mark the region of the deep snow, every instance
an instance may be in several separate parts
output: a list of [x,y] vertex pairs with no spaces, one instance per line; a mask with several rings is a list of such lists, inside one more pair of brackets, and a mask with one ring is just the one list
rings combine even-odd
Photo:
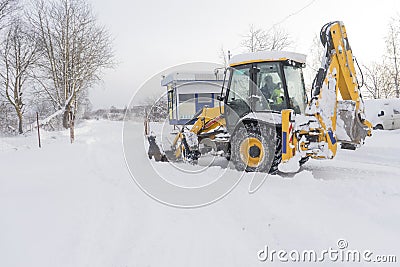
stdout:
[[[343,238],[347,240],[351,249],[368,249],[377,254],[396,255],[399,262],[400,212],[400,131],[374,131],[373,137],[368,139],[366,145],[355,151],[340,150],[334,160],[320,161],[310,160],[297,175],[270,176],[256,193],[248,194],[248,187],[252,176],[247,173],[229,195],[214,204],[195,209],[180,209],[161,204],[142,192],[131,177],[126,166],[122,146],[122,123],[106,121],[86,121],[77,128],[77,142],[72,145],[68,143],[68,132],[43,133],[43,148],[38,150],[35,133],[24,137],[0,138],[0,217],[0,266],[108,266],[257,266],[278,264],[258,261],[256,253],[266,245],[273,249],[299,250],[335,247],[338,239]],[[143,152],[143,147],[139,147],[135,164],[136,168],[149,163]],[[216,175],[227,167],[223,165],[208,168],[206,173]],[[159,163],[160,170],[173,173],[174,168],[165,163]],[[181,174],[176,182],[184,183],[185,178],[193,178]],[[142,134],[142,123],[136,125],[138,135]],[[309,266],[309,263],[294,263],[293,266]],[[347,267],[350,263],[337,263]],[[229,167],[227,172],[237,172]]]

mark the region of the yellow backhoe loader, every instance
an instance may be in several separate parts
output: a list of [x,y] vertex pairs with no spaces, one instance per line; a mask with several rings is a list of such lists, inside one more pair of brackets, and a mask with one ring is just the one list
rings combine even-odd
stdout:
[[371,135],[372,126],[365,118],[363,101],[355,67],[356,61],[352,54],[345,27],[342,22],[336,21],[323,26],[320,33],[321,41],[324,47],[324,53],[321,60],[321,66],[314,80],[310,100],[306,95],[302,70],[305,66],[306,56],[298,53],[278,51],[266,51],[237,55],[230,60],[230,66],[226,70],[225,81],[218,99],[221,103],[220,107],[210,108],[205,107],[193,118],[195,122],[192,127],[184,126],[176,136],[170,150],[164,151],[157,146],[154,135],[147,136],[150,143],[149,158],[154,157],[159,160],[181,160],[195,164],[205,148],[211,148],[232,161],[238,170],[253,171],[261,171],[275,173],[279,170],[283,172],[296,172],[309,158],[320,159],[332,159],[336,155],[338,143],[344,149],[355,149],[361,145],[366,137]]

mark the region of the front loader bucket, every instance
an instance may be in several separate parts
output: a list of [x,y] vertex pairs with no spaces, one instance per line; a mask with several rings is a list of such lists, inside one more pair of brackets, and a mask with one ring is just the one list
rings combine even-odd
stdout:
[[336,133],[338,141],[342,142],[342,148],[349,149],[354,149],[360,145],[364,142],[366,136],[368,136],[369,130],[367,126],[362,122],[360,116],[356,112],[356,103],[353,101],[347,100],[338,101],[337,112],[337,129]]
[[154,157],[155,160],[158,161],[164,162],[168,162],[168,158],[159,146],[156,141],[156,136],[152,135],[147,136],[147,137],[149,144],[149,148],[148,153],[149,159],[152,159]]

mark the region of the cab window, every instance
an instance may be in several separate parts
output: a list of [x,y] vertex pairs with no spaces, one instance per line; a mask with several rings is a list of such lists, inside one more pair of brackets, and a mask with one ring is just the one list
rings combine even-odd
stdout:
[[284,65],[284,72],[286,79],[287,86],[289,98],[289,104],[292,109],[298,114],[304,113],[306,107],[307,101],[307,97],[305,91],[304,80],[301,67],[297,67],[290,65]]

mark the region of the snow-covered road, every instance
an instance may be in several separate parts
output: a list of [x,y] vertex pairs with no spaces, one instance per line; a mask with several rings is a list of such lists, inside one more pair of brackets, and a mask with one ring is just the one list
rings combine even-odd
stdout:
[[[211,205],[195,209],[180,209],[164,205],[152,199],[142,191],[132,179],[125,163],[122,145],[122,122],[88,121],[79,126],[76,133],[78,141],[73,145],[68,143],[67,132],[43,133],[43,149],[37,149],[35,135],[0,139],[0,266],[36,266],[40,267],[55,266],[106,266],[248,266],[279,265],[279,261],[269,262],[259,262],[257,252],[267,246],[275,250],[322,250],[336,247],[338,239],[346,239],[349,249],[370,250],[376,255],[397,255],[397,265],[400,260],[399,242],[400,232],[400,131],[388,131],[374,132],[374,136],[368,139],[366,145],[356,151],[341,150],[333,161],[309,161],[297,175],[269,176],[259,190],[253,194],[247,193],[252,174],[245,174],[238,185],[224,198]],[[175,182],[184,183],[185,179],[201,183],[201,178],[208,179],[223,172],[234,175],[236,170],[213,166],[194,179],[192,174],[180,175]],[[133,166],[139,170],[150,163],[140,147],[135,155]],[[178,169],[161,162],[160,170],[173,173]],[[349,263],[325,261],[323,265],[349,266]],[[142,132],[142,123],[136,125],[138,137]],[[295,262],[293,266],[309,266],[309,263]],[[397,266],[395,262],[386,265]]]

